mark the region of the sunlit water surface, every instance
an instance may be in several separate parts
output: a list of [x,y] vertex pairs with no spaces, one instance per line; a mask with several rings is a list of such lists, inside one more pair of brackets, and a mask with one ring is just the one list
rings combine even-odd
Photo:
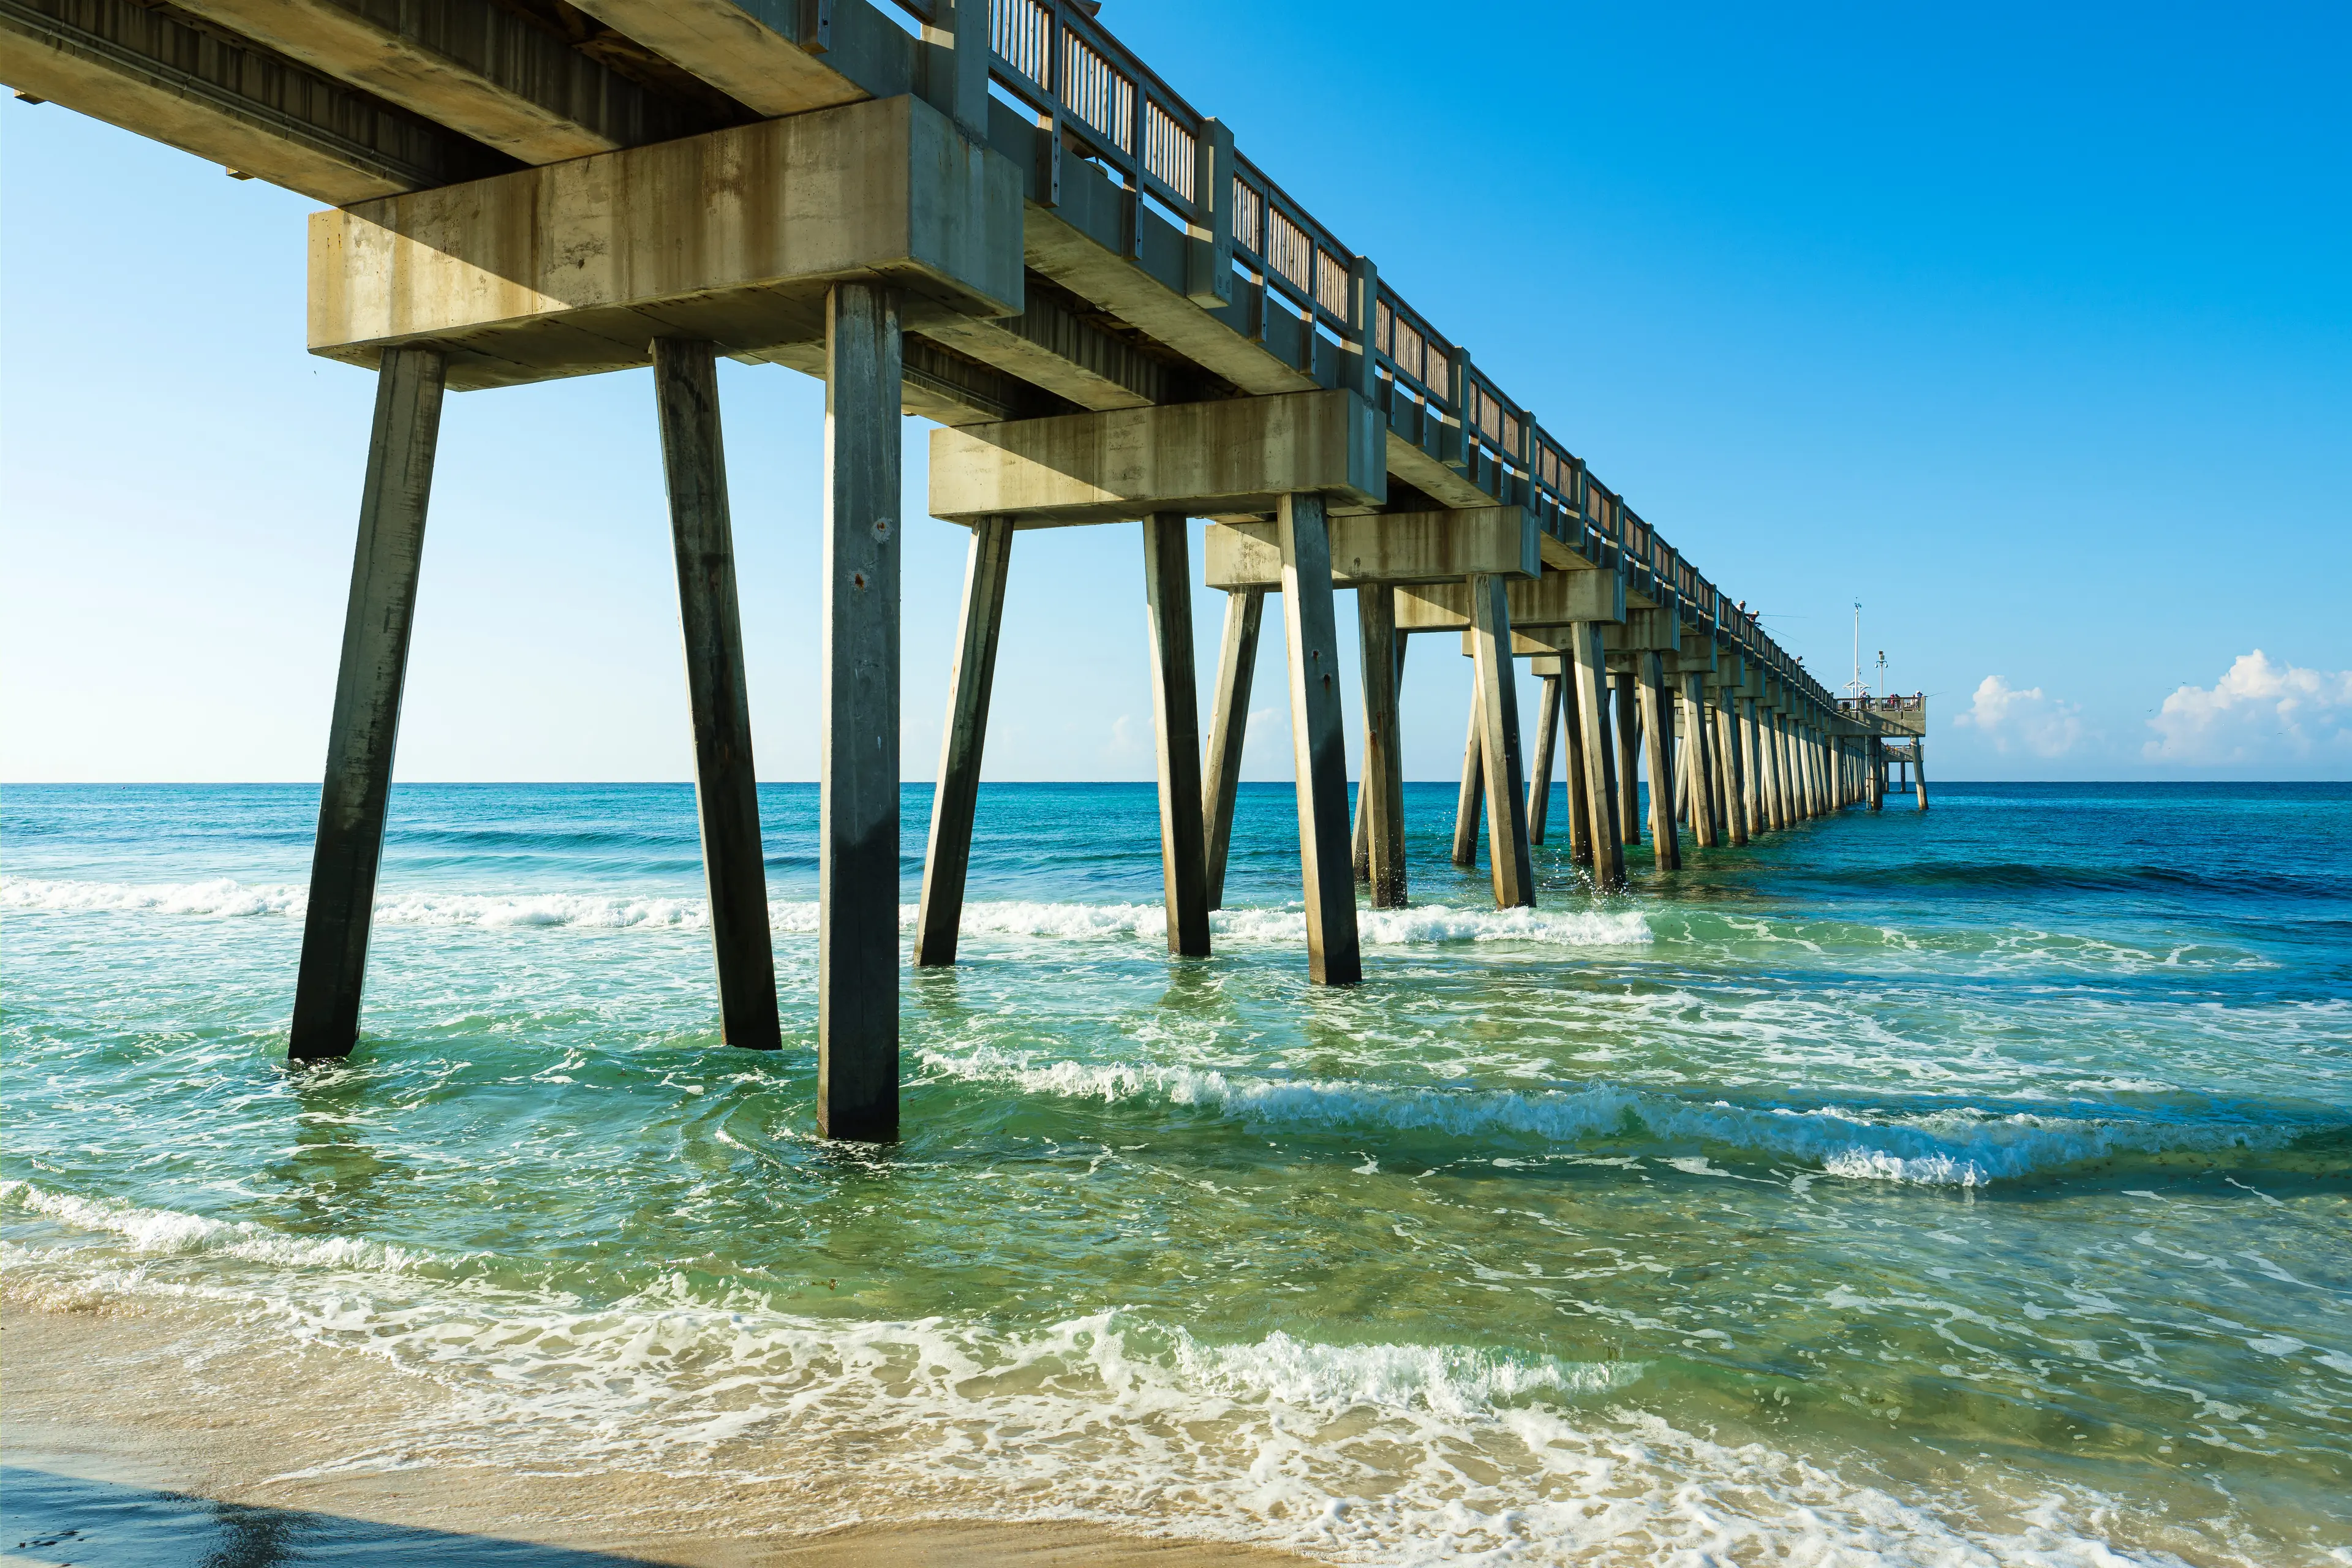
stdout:
[[[835,1452],[904,1509],[1069,1515],[1271,1542],[1336,1561],[2352,1564],[2352,787],[1943,786],[1932,812],[1850,813],[1661,875],[1635,850],[1630,893],[1596,900],[1556,842],[1538,852],[1544,908],[1508,915],[1445,857],[1452,791],[1412,786],[1412,910],[1365,915],[1367,984],[1319,994],[1306,986],[1289,788],[1246,787],[1213,960],[1166,956],[1150,787],[1013,785],[985,790],[961,966],[905,980],[903,1143],[831,1147],[813,1138],[814,790],[762,790],[787,1049],[757,1055],[719,1046],[691,795],[685,787],[405,786],[394,798],[362,1047],[347,1067],[290,1070],[282,1063],[316,792],[299,788],[12,787],[0,797],[6,1126],[0,1284],[19,1301],[142,1299],[217,1315],[223,1333],[341,1346],[439,1384],[421,1449],[502,1462],[763,1476]],[[912,915],[929,791],[908,790],[903,889]]]

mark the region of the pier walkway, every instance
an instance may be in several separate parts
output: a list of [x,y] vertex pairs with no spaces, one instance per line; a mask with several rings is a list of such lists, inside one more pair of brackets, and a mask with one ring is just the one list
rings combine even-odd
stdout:
[[[1406,900],[1395,680],[1412,634],[1459,633],[1472,677],[1456,859],[1487,851],[1498,905],[1530,905],[1556,752],[1564,758],[1573,851],[1607,889],[1646,829],[1662,866],[1801,821],[1885,796],[1891,758],[1924,788],[1919,700],[1839,700],[1439,327],[1107,29],[1079,0],[0,0],[0,76],[26,100],[51,100],[328,203],[310,230],[310,349],[380,373],[289,1049],[299,1058],[347,1055],[356,1042],[376,874],[443,394],[651,365],[670,492],[723,1028],[730,1044],[779,1045],[714,357],[777,363],[826,382],[825,731],[820,886],[819,1123],[830,1136],[888,1138],[898,1121],[900,414],[932,419],[929,510],[971,530],[967,588],[914,952],[918,964],[953,963],[1007,573],[1019,531],[1140,521],[1171,950],[1208,953],[1265,595],[1279,595],[1296,761],[1310,978],[1358,981],[1357,884],[1379,908]],[[1189,519],[1210,519],[1202,580],[1229,597],[1205,736],[1195,684]],[[1353,590],[1363,683],[1360,808],[1349,821],[1335,588]],[[1521,659],[1543,690],[1536,746],[1523,753],[1516,684]],[[1639,817],[1636,771],[1663,781]]]

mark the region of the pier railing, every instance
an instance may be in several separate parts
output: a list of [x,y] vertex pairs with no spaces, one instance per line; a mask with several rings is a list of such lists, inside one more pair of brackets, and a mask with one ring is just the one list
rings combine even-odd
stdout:
[[[1624,568],[1632,590],[1734,638],[1749,656],[1821,700],[1830,695],[1796,669],[1751,616],[1725,610],[1713,585],[1597,479],[1570,448],[1471,362],[1471,358],[1259,166],[1237,151],[1219,122],[1199,111],[1103,25],[1086,0],[977,0],[990,6],[991,79],[1034,115],[1049,149],[1071,148],[1105,169],[1142,203],[1158,208],[1258,291],[1267,310],[1278,305],[1297,317],[1307,340],[1328,338],[1342,360],[1371,364],[1363,381],[1395,429],[1412,431],[1446,464],[1504,503],[1527,506],[1545,531],[1599,566]],[[930,0],[895,0],[903,10],[928,23],[935,13]],[[1234,285],[1223,276],[1210,281],[1222,299]]]

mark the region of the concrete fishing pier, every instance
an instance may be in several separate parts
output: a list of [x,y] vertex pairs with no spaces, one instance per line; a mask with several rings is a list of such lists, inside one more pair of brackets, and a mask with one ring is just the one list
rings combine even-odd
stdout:
[[[1171,952],[1209,954],[1266,594],[1278,595],[1294,745],[1309,978],[1359,981],[1358,884],[1376,908],[1407,901],[1397,688],[1410,639],[1465,654],[1471,691],[1454,858],[1474,864],[1483,837],[1498,906],[1532,906],[1556,760],[1564,770],[1571,852],[1607,889],[1646,833],[1660,867],[1758,837],[1888,794],[1891,769],[1925,810],[1921,700],[1841,698],[1822,685],[1454,342],[1102,26],[1078,0],[0,0],[0,76],[25,99],[51,100],[328,203],[310,227],[310,351],[379,373],[289,1049],[299,1058],[348,1055],[357,1039],[377,871],[444,394],[650,365],[668,484],[723,1033],[741,1047],[780,1044],[714,359],[777,363],[825,381],[819,1125],[830,1137],[887,1139],[898,1128],[900,416],[932,419],[929,511],[970,530],[969,563],[913,962],[953,963],[1007,579],[1024,530],[1139,522]],[[1201,580],[1228,599],[1204,730],[1192,634],[1192,519],[1210,519]],[[1519,734],[1519,679],[1540,683],[1535,746]],[[1341,713],[1341,660],[1361,667],[1364,712]],[[1342,589],[1357,610],[1351,656],[1338,621]],[[1349,750],[1360,749],[1359,809],[1348,801]]]

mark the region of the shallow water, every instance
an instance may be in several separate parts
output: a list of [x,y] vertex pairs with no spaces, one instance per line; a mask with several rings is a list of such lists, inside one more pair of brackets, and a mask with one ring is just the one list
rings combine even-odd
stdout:
[[[1941,786],[1930,814],[1853,812],[1661,875],[1635,850],[1630,894],[1595,900],[1556,844],[1538,852],[1545,908],[1506,915],[1446,858],[1451,788],[1412,786],[1413,910],[1366,916],[1366,985],[1321,994],[1306,987],[1289,787],[1245,786],[1216,959],[1166,957],[1150,787],[1014,785],[985,790],[961,966],[907,978],[903,1143],[846,1150],[812,1138],[814,790],[762,789],[788,1049],[761,1056],[718,1047],[691,795],[685,787],[404,786],[394,798],[362,1047],[347,1067],[289,1071],[282,1057],[316,791],[297,788],[12,787],[0,795],[7,1129],[0,1285],[20,1300],[168,1300],[245,1336],[298,1336],[410,1369],[449,1392],[417,1444],[504,1461],[782,1475],[820,1451],[870,1468],[878,1495],[940,1512],[1013,1491],[1023,1509],[1264,1541],[1337,1561],[2352,1563],[2352,786]],[[910,921],[929,791],[908,789],[904,870]]]

